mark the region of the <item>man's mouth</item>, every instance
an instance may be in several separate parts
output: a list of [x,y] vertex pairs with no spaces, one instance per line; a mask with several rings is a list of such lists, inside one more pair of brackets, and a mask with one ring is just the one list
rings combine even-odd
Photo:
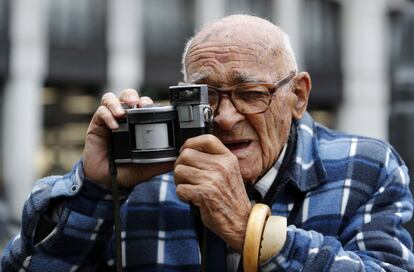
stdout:
[[252,141],[250,140],[242,140],[238,141],[224,142],[224,144],[229,150],[233,152],[236,151],[246,149],[250,145]]

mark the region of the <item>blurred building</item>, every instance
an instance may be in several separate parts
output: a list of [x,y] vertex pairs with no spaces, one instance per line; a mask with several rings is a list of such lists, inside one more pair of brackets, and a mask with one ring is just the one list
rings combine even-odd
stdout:
[[89,120],[100,102],[100,97],[105,90],[118,92],[125,88],[137,88],[142,94],[161,99],[167,99],[167,88],[181,80],[180,61],[184,44],[193,35],[195,30],[207,22],[231,13],[248,13],[264,17],[282,26],[290,36],[301,69],[309,71],[314,82],[309,109],[316,118],[331,127],[345,131],[390,140],[413,170],[414,163],[414,94],[414,1],[400,0],[195,0],[87,0],[0,0],[0,93],[2,116],[0,125],[1,155],[0,176],[5,189],[12,219],[18,225],[22,205],[34,181],[42,176],[66,173],[82,154],[84,136]]

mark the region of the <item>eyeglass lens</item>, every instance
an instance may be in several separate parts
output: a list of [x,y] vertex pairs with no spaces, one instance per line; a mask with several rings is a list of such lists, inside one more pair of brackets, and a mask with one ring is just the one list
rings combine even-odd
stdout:
[[[269,91],[266,87],[258,85],[245,85],[233,89],[230,95],[230,98],[233,104],[239,112],[247,114],[257,113],[266,111],[270,103],[271,99],[271,95]],[[229,92],[219,92],[212,88],[209,88],[209,102],[211,107],[213,111],[216,111],[221,99],[220,99],[223,94]]]

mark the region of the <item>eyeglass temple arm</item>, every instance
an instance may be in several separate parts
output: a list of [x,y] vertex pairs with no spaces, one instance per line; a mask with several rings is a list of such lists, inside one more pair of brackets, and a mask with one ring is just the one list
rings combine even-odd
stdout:
[[277,82],[273,85],[273,89],[277,89],[291,81],[296,75],[296,71],[291,71],[287,76],[283,78],[279,81]]

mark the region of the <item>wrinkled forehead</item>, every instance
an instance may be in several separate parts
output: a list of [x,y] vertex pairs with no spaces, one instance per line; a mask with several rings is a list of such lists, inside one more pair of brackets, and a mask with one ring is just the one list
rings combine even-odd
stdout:
[[185,65],[187,74],[187,81],[194,82],[209,81],[204,79],[215,77],[216,80],[235,84],[240,83],[264,81],[271,80],[273,77],[272,73],[276,73],[277,71],[275,56],[270,52],[268,47],[264,44],[258,43],[255,41],[250,42],[245,40],[240,41],[236,39],[232,41],[228,40],[212,40],[196,42],[190,47],[187,53]]
[[202,43],[191,50],[189,50],[186,64],[187,76],[187,81],[196,83],[213,81],[224,84],[237,84],[251,82],[267,81],[272,79],[271,73],[275,71],[273,61],[267,53],[263,53],[264,49],[253,45],[243,46],[239,44],[226,45],[209,43]]
[[[205,27],[194,37],[190,44],[186,53],[184,62],[187,80],[194,82],[210,73],[215,73],[209,67],[209,63],[204,63],[201,59],[213,56],[218,63],[237,62],[238,68],[244,67],[241,69],[232,69],[231,65],[226,66],[227,70],[235,80],[240,82],[257,80],[257,71],[263,71],[268,70],[272,73],[276,74],[281,72],[283,63],[282,58],[283,53],[281,49],[282,38],[277,27],[269,22],[263,20],[255,21],[257,20],[250,21],[234,20],[224,22],[220,21]],[[271,77],[276,76],[272,74]]]

